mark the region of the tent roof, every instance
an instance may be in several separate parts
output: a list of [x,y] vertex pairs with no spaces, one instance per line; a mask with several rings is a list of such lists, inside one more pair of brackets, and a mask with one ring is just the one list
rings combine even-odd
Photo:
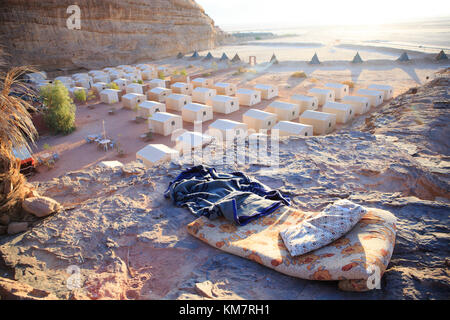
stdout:
[[221,95],[217,95],[212,98],[213,101],[217,101],[226,102],[237,99],[237,98],[232,97],[228,96]]
[[178,59],[180,59],[184,57],[184,56],[180,51],[177,56]]
[[208,52],[207,56],[203,59],[205,60],[209,60],[214,58],[211,53],[212,52]]
[[221,58],[220,59],[221,61],[225,61],[229,60],[228,56],[224,53],[223,53]]
[[410,59],[407,53],[405,52],[403,52],[401,56],[396,60],[401,61],[410,61]]
[[165,112],[157,112],[153,114],[152,119],[153,120],[157,121],[164,122],[170,119],[174,118],[178,118],[181,116]]
[[269,107],[272,107],[277,109],[290,110],[293,108],[297,108],[299,106],[296,104],[285,102],[279,101],[275,101],[270,104],[269,103]]
[[238,54],[236,53],[232,60],[232,62],[240,62],[241,60]]
[[273,54],[270,61],[271,63],[278,64],[278,60],[275,54]]
[[320,61],[317,55],[317,53],[315,53],[310,62],[310,64],[320,64]]
[[359,54],[359,52],[357,52],[352,61],[354,63],[362,63],[363,61]]
[[233,129],[237,127],[247,127],[247,125],[243,123],[231,120],[225,119],[218,119],[210,125],[210,127],[220,129]]
[[198,58],[199,56],[198,52],[196,51],[195,51],[192,56],[192,58]]
[[196,112],[202,111],[206,109],[209,109],[210,107],[206,105],[195,103],[190,103],[184,106],[183,105],[183,110],[184,109]]
[[448,60],[448,58],[444,51],[445,50],[441,50],[439,54],[437,55],[436,60]]
[[264,120],[269,118],[276,117],[276,115],[272,113],[267,112],[257,109],[251,109],[244,113],[244,116],[248,116],[257,119]]

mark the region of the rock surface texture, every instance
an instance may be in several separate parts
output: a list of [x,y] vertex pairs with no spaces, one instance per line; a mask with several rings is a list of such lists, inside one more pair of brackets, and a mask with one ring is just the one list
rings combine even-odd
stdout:
[[356,122],[352,127],[328,136],[286,139],[280,143],[280,170],[257,165],[218,166],[218,170],[242,170],[269,186],[284,189],[293,198],[293,206],[308,211],[316,211],[339,199],[348,199],[361,205],[389,210],[399,219],[396,246],[389,266],[382,280],[382,289],[363,293],[342,292],[337,289],[336,283],[302,280],[283,275],[251,261],[219,251],[188,235],[185,226],[195,219],[187,210],[173,207],[162,195],[171,180],[175,178],[183,167],[173,164],[145,171],[138,163],[131,163],[122,168],[109,169],[96,167],[89,170],[73,172],[36,186],[40,194],[54,198],[64,206],[63,211],[33,225],[32,229],[20,235],[0,237],[0,266],[4,278],[10,279],[2,289],[16,283],[33,287],[38,292],[64,299],[188,299],[349,299],[448,299],[450,291],[449,263],[450,217],[450,172],[449,135],[450,109],[448,92],[449,78],[445,76],[417,89],[416,93],[403,94],[375,112],[363,123]]
[[19,0],[1,0],[0,5],[0,43],[5,47],[12,65],[35,65],[46,71],[67,70],[83,68],[91,69],[142,62],[169,56],[174,56],[179,52],[187,53],[196,50],[204,50],[214,47],[224,34],[215,26],[213,21],[195,1],[191,0],[91,0],[79,1],[81,24],[81,30],[70,30],[66,22],[73,12],[67,13],[67,8],[76,2],[69,0],[43,0],[39,1]]

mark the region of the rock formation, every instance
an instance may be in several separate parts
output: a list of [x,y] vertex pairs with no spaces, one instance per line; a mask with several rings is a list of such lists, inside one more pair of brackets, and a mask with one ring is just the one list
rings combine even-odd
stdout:
[[[450,77],[448,72],[430,83],[399,96],[365,119],[359,118],[349,127],[331,135],[315,137],[285,139],[280,144],[280,171],[258,165],[218,166],[218,170],[242,170],[273,188],[280,188],[289,194],[295,207],[308,211],[316,211],[339,199],[347,199],[366,206],[388,210],[398,217],[397,239],[392,259],[382,280],[382,289],[364,293],[340,292],[334,283],[296,279],[209,246],[187,234],[186,225],[195,219],[186,209],[176,208],[161,196],[182,168],[179,164],[164,165],[146,171],[136,161],[121,168],[96,168],[71,173],[36,186],[40,194],[54,198],[63,205],[64,210],[42,222],[34,223],[32,229],[19,235],[0,238],[0,280],[0,296],[8,297],[15,285],[22,298],[45,298],[53,295],[61,299],[98,299],[102,298],[127,299],[201,299],[205,298],[268,299],[447,299],[450,280],[448,273],[450,251],[448,244],[450,229],[450,191],[449,138],[450,106],[447,93]],[[40,293],[36,297],[26,292]]]
[[212,48],[226,36],[215,25],[213,21],[194,0],[89,0],[78,2],[80,9],[80,30],[72,30],[67,27],[67,20],[73,12],[67,14],[67,8],[75,2],[71,0],[44,0],[40,1],[16,0],[1,0],[0,5],[0,43],[5,47],[12,65],[25,65],[32,64],[49,71],[85,68],[92,69],[147,61],[163,57],[174,56],[179,52],[184,53]]

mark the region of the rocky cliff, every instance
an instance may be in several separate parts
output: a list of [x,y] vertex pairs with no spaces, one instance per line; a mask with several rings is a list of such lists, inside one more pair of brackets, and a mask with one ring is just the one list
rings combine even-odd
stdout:
[[[64,205],[65,210],[44,220],[32,221],[33,229],[19,235],[0,237],[0,297],[37,299],[55,297],[62,299],[72,298],[179,299],[191,298],[298,299],[448,299],[450,284],[449,269],[450,201],[449,123],[450,119],[448,93],[450,75],[448,71],[442,77],[398,97],[372,114],[366,121],[356,122],[352,127],[331,135],[315,137],[285,139],[280,145],[281,169],[276,171],[257,165],[245,165],[238,168],[273,188],[281,188],[290,194],[294,207],[309,211],[319,210],[338,199],[347,199],[366,206],[388,210],[398,217],[398,229],[394,253],[382,281],[382,289],[364,293],[339,292],[334,283],[296,279],[209,246],[187,234],[186,225],[195,219],[186,209],[176,208],[161,195],[183,167],[177,165],[165,165],[146,171],[135,162],[123,168],[107,169],[99,167],[67,174],[36,186],[42,194],[56,199]],[[80,277],[79,289],[71,289],[68,285],[75,271]],[[218,166],[217,170],[236,170],[230,166]]]
[[[140,62],[175,55],[179,52],[188,52],[213,48],[221,36],[213,21],[195,1],[191,0],[86,0],[82,1],[64,0],[42,0],[38,1],[18,0],[1,0],[0,5],[0,43],[5,47],[12,65],[34,64],[47,71],[86,68],[98,68]],[[72,14],[67,12],[67,8],[76,3],[80,9],[80,29],[68,29],[67,20]]]

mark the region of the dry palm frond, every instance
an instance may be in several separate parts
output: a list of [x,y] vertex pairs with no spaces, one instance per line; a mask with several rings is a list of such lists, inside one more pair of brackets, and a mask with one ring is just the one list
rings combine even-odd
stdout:
[[20,212],[20,208],[26,192],[24,176],[20,172],[20,160],[15,157],[12,151],[12,147],[26,147],[30,150],[29,143],[33,143],[37,133],[28,110],[34,110],[33,106],[19,97],[9,94],[13,91],[20,92],[32,96],[33,94],[27,86],[18,79],[26,72],[34,72],[33,68],[25,67],[15,67],[8,71],[0,73],[0,213],[5,213],[13,217]]
[[34,95],[25,83],[21,82],[19,79],[22,75],[28,72],[36,71],[29,67],[14,67],[6,73],[0,73],[0,145],[10,150],[14,146],[26,146],[29,150],[29,142],[33,143],[37,133],[30,116],[29,110],[34,110],[33,106],[19,97],[9,95],[12,90],[24,93],[30,96]]

